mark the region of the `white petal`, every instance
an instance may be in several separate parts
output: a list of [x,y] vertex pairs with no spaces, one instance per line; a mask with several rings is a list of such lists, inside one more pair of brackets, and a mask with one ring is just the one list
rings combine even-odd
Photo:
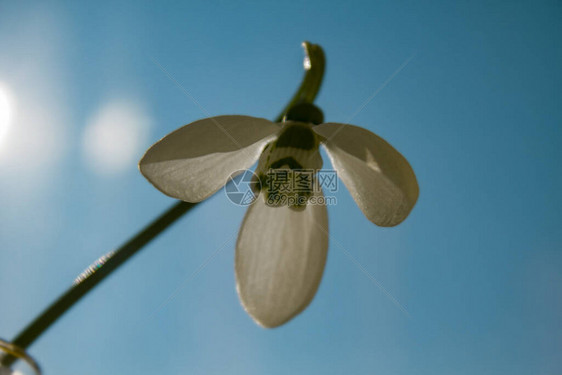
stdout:
[[306,308],[313,298],[320,283],[326,259],[328,246],[328,222],[326,206],[308,204],[303,211],[295,211],[286,206],[272,207],[266,205],[261,195],[248,210],[241,227],[236,249],[235,265],[237,290],[243,306],[256,322],[262,326],[270,328],[278,326],[288,321]]
[[231,115],[214,117],[200,120],[187,125],[169,134],[153,145],[144,155],[139,164],[140,171],[154,186],[167,195],[179,199],[190,202],[198,202],[207,198],[221,188],[233,172],[251,167],[261,153],[266,144],[273,140],[281,126],[268,120],[246,116]]
[[331,123],[326,123],[313,128],[317,133],[324,138],[323,142],[331,159],[333,165],[339,176],[366,217],[379,226],[395,226],[404,220],[408,215],[417,201],[419,190],[415,174],[406,159],[386,141],[365,129],[351,125]]

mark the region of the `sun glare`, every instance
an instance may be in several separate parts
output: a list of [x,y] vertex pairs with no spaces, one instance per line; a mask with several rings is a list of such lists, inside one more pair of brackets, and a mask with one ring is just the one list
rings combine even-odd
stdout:
[[11,104],[8,95],[7,90],[0,86],[0,142],[2,142],[6,135],[8,131],[10,124],[12,112]]

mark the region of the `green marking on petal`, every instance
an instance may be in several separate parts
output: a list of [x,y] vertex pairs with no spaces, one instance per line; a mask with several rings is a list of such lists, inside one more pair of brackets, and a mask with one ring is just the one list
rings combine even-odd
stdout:
[[313,150],[316,146],[316,140],[315,135],[309,126],[305,125],[295,124],[291,124],[282,132],[276,142],[275,146],[280,148],[285,147],[291,147],[299,149],[308,150]]
[[303,169],[303,167],[294,157],[290,156],[289,157],[285,157],[274,162],[270,165],[270,169],[279,169],[284,166],[286,165],[291,169],[295,170],[299,169]]

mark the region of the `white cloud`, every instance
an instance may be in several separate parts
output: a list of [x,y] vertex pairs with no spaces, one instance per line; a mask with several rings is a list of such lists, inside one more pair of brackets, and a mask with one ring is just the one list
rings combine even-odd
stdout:
[[135,166],[143,151],[146,143],[150,126],[150,120],[142,106],[136,103],[125,101],[113,101],[101,107],[88,123],[83,136],[83,152],[87,163],[94,171],[102,175],[109,175],[118,173]]

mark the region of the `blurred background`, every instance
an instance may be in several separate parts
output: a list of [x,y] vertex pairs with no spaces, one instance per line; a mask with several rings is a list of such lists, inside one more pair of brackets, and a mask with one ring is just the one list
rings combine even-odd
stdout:
[[147,147],[179,126],[210,115],[242,114],[273,119],[290,98],[303,76],[301,41],[322,44],[327,56],[327,73],[317,102],[329,122],[351,122],[381,135],[407,157],[418,176],[421,194],[411,216],[397,228],[377,228],[364,217],[342,184],[337,196],[338,205],[329,207],[331,243],[323,281],[311,306],[287,325],[268,331],[257,326],[241,308],[235,289],[233,265],[235,237],[246,209],[231,204],[222,191],[185,216],[78,304],[28,349],[48,374],[345,374],[553,374],[562,372],[562,293],[561,168],[561,3],[557,1],[384,1],[354,2],[318,1],[250,2],[228,1],[150,2],[0,2],[0,337],[11,340],[25,325],[72,284],[73,279],[95,259],[118,246],[175,201],[156,191],[137,171],[137,162]]

